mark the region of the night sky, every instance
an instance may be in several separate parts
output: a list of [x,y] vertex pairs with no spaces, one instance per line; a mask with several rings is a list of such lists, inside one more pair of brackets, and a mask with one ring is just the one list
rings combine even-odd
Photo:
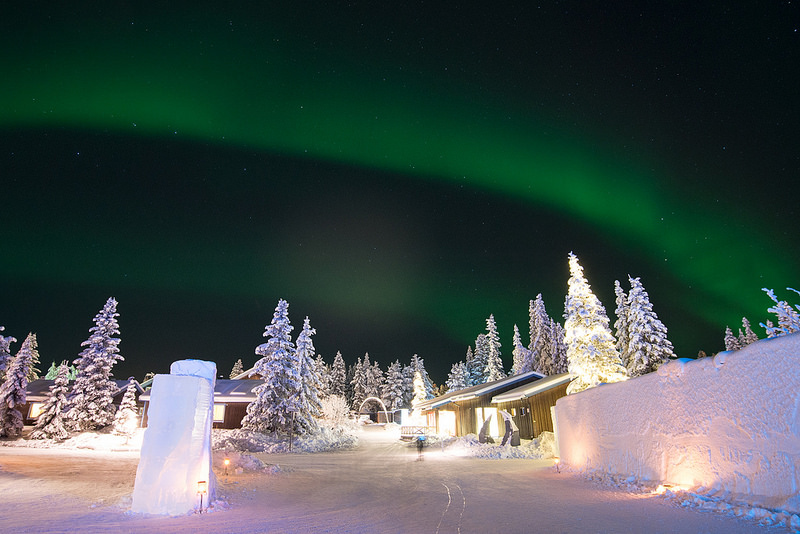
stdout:
[[116,378],[168,371],[169,362],[189,357],[213,360],[225,377],[238,357],[249,367],[279,298],[287,299],[296,337],[306,315],[317,330],[315,345],[329,363],[338,349],[350,364],[366,353],[383,365],[420,354],[434,380],[441,383],[494,313],[499,327],[506,369],[510,369],[513,324],[518,324],[527,343],[528,302],[541,292],[550,315],[562,321],[570,250],[578,255],[593,289],[614,319],[613,281],[639,276],[680,357],[722,351],[725,325],[738,328],[745,314],[754,325],[769,318],[763,286],[796,303],[784,288],[800,286],[798,183],[800,176],[800,5],[778,1],[751,6],[728,2],[627,3],[575,2],[471,2],[469,8],[444,2],[263,2],[254,10],[203,2],[146,9],[133,2],[23,3],[0,11],[0,160],[0,324],[21,342],[29,331],[37,332],[43,370],[54,360],[74,359],[108,296],[119,300],[122,362],[113,370]]

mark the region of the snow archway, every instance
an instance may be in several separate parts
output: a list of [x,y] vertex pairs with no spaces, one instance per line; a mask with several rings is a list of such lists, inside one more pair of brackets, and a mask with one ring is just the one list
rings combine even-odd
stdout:
[[358,411],[361,412],[365,404],[370,401],[376,401],[382,406],[385,417],[386,422],[389,422],[388,414],[388,410],[387,410],[385,405],[382,400],[376,397],[367,397],[360,406]]

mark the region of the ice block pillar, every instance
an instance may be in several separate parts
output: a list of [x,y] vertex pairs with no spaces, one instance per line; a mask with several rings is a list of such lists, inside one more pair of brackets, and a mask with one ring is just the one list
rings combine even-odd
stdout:
[[134,488],[131,511],[140,513],[182,515],[199,507],[198,482],[206,482],[207,492],[203,497],[203,503],[213,502],[215,495],[215,480],[211,465],[211,430],[213,421],[214,387],[216,372],[216,363],[198,360],[183,360],[172,363],[169,375],[161,374],[155,376],[150,394],[148,413],[148,426],[144,435]]

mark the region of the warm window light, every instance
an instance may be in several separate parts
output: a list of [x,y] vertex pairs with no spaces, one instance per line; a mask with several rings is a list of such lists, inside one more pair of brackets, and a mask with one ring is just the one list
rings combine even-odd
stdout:
[[207,481],[198,481],[197,486],[197,492],[200,496],[200,508],[199,513],[203,514],[202,513],[203,507],[203,495],[207,493]]

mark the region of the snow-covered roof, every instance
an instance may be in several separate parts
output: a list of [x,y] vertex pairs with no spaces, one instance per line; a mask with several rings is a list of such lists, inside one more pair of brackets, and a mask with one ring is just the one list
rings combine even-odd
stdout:
[[516,388],[493,397],[491,403],[499,403],[520,400],[562,385],[568,383],[573,377],[568,373],[565,373],[546,377],[529,384]]
[[235,376],[231,377],[232,380],[238,380],[247,379],[250,375],[255,369],[255,367],[252,367]]
[[[50,387],[54,384],[54,380],[46,379],[38,379],[28,383],[26,390],[26,398],[28,402],[32,401],[37,402],[45,400],[49,397]],[[113,380],[117,387],[113,396],[116,396],[124,392],[127,388],[129,380]],[[139,393],[141,394],[145,391],[138,382],[134,379],[134,383]],[[70,381],[71,385],[74,381]]]
[[[255,397],[254,389],[266,381],[259,379],[218,379],[215,381],[214,396],[214,402],[219,403],[228,402],[251,402]],[[140,396],[140,401],[150,401],[150,390]]]
[[418,409],[426,410],[430,410],[449,403],[471,399],[475,397],[486,395],[498,389],[512,385],[516,383],[526,383],[532,381],[537,381],[545,377],[542,374],[531,371],[530,372],[514,375],[495,381],[489,382],[450,392],[438,397],[424,401],[417,406]]

